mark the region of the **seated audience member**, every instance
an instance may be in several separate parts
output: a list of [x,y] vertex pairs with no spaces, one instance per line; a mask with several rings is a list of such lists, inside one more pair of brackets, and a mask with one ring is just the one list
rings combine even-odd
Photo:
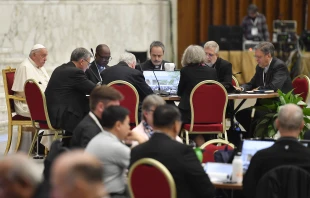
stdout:
[[[256,67],[256,71],[253,77],[250,82],[243,85],[239,88],[235,89],[243,91],[256,90],[273,90],[276,92],[279,88],[282,92],[287,93],[293,89],[291,79],[287,68],[284,62],[274,57],[274,53],[275,49],[272,43],[268,42],[261,42],[254,48],[255,52],[255,58],[258,64]],[[246,132],[250,132],[250,129],[255,129],[256,124],[257,120],[263,116],[266,112],[255,110],[254,121],[251,127],[251,117],[252,107],[250,107],[237,112],[236,117],[237,121],[242,125]],[[262,99],[258,99],[253,107],[261,105]],[[252,137],[254,134],[247,134],[248,137]]]
[[144,77],[142,73],[134,69],[136,64],[136,60],[135,56],[131,53],[125,52],[120,57],[120,62],[116,65],[109,68],[105,70],[101,73],[101,76],[103,80],[103,84],[107,84],[113,81],[117,80],[121,80],[126,81],[132,84],[137,90],[139,95],[140,100],[141,104],[142,102],[146,96],[153,93],[152,89],[147,84]]
[[[190,123],[191,119],[190,99],[190,95],[192,90],[196,85],[202,81],[207,80],[217,80],[217,74],[215,69],[210,67],[203,66],[205,59],[205,53],[202,47],[195,45],[190,45],[184,52],[182,58],[181,63],[183,67],[180,72],[180,80],[177,93],[181,98],[180,102],[178,107],[182,115],[182,119],[183,123]],[[202,135],[194,135],[194,140],[199,147],[201,145],[206,141]]]
[[[65,135],[72,135],[73,131],[78,124],[85,116],[89,111],[89,105],[88,99],[86,95],[89,95],[96,85],[86,77],[85,72],[88,67],[91,56],[90,52],[83,48],[76,48],[71,55],[70,62],[69,62],[58,67],[53,71],[51,78],[47,86],[45,93],[49,117],[53,127],[58,128],[65,130]],[[63,138],[64,146],[70,146],[70,138]]]
[[169,170],[173,177],[177,190],[177,198],[200,197],[214,197],[214,188],[198,159],[193,149],[176,141],[175,140],[180,131],[182,122],[181,121],[181,115],[178,109],[172,105],[161,105],[155,109],[153,117],[154,128],[155,132],[149,141],[135,147],[132,150],[130,158],[130,166],[140,159],[145,158],[152,158],[160,162]]
[[95,59],[91,64],[89,68],[89,69],[86,70],[85,73],[89,80],[96,84],[100,83],[101,85],[102,81],[100,74],[103,70],[109,68],[108,64],[111,59],[111,55],[110,50],[108,46],[104,44],[101,44],[96,47]]
[[41,181],[42,172],[38,171],[40,169],[37,163],[30,159],[26,155],[22,154],[16,154],[4,157],[0,162],[0,198],[32,198],[36,197],[36,192],[39,185]]
[[[142,120],[139,125],[132,129],[132,133],[139,133],[142,138],[143,136],[144,142],[150,139],[153,134],[154,134],[153,125],[153,114],[157,106],[163,105],[166,104],[162,97],[161,97],[157,95],[154,94],[147,96],[144,100],[142,104]],[[137,141],[133,141],[135,142],[132,142],[132,146],[136,146],[138,144]],[[178,135],[176,138],[177,141],[182,142],[182,141]]]
[[143,71],[152,70],[165,70],[164,64],[169,62],[164,60],[163,60],[165,49],[165,47],[163,43],[159,41],[153,41],[150,46],[150,55],[151,59],[148,60],[141,64],[141,66],[137,66],[136,69]]
[[126,189],[125,176],[125,172],[129,164],[130,152],[130,148],[121,142],[130,136],[130,138],[141,142],[141,140],[132,136],[138,134],[132,134],[130,130],[129,119],[129,111],[121,106],[110,106],[104,110],[102,114],[101,125],[104,130],[93,138],[86,147],[85,151],[97,157],[102,163],[104,167],[104,173],[103,178],[106,189],[112,198],[115,197],[128,197],[128,193]]
[[260,179],[266,173],[270,170],[276,167],[283,165],[294,165],[304,169],[310,173],[310,150],[300,143],[299,143],[297,139],[300,133],[304,126],[303,113],[300,107],[296,105],[292,104],[288,104],[281,107],[279,112],[277,120],[275,122],[276,126],[280,133],[281,137],[271,147],[257,152],[252,158],[248,169],[244,177],[243,182],[243,191],[247,198],[255,197],[256,191],[256,187]]
[[82,151],[70,151],[63,154],[56,159],[52,167],[51,181],[52,185],[52,198],[70,198],[68,197],[77,198],[103,198],[106,194],[102,180],[103,170],[101,163],[94,157]]
[[103,131],[100,122],[102,113],[107,106],[114,105],[119,105],[123,97],[121,93],[115,89],[111,87],[107,87],[106,85],[102,85],[95,88],[91,93],[89,98],[90,106],[90,111],[77,126],[74,130],[71,143],[71,147],[78,148],[85,148],[91,139],[96,136],[99,132]]

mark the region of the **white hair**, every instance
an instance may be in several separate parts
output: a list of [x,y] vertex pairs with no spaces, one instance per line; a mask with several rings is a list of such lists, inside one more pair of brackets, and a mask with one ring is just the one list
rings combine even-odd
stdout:
[[197,45],[191,45],[187,47],[183,54],[182,58],[181,63],[183,67],[188,65],[191,64],[203,63],[205,60],[205,53],[202,47]]
[[136,58],[134,54],[128,52],[124,52],[126,53],[121,54],[119,60],[120,62],[123,61],[127,63],[129,65],[135,63],[136,63]]
[[218,54],[219,50],[219,45],[214,41],[209,41],[205,43],[204,48],[205,49],[210,48],[214,49],[215,53]]
[[278,121],[281,128],[288,130],[297,130],[301,127],[303,120],[303,114],[302,109],[298,106],[294,104],[287,104],[285,105],[280,107],[280,109],[278,115]]

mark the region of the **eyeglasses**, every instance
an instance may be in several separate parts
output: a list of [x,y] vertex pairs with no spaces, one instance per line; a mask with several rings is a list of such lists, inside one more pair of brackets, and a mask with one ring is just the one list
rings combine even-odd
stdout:
[[206,54],[206,56],[212,57],[216,54],[206,53],[204,53]]
[[105,57],[98,54],[95,55],[97,55],[104,61],[111,61],[112,59],[112,57],[110,56]]
[[82,59],[88,63],[88,67],[92,66],[90,65],[92,64],[85,59]]

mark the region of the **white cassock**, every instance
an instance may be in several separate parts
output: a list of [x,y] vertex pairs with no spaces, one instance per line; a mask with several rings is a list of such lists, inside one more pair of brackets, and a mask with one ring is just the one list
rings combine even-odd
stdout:
[[[15,93],[15,95],[21,97],[25,97],[24,92],[24,84],[26,80],[31,79],[35,80],[38,84],[42,92],[44,93],[50,78],[46,71],[44,67],[38,68],[34,62],[29,56],[28,58],[24,60],[16,70],[14,77],[14,81],[13,84],[12,89]],[[30,114],[28,106],[26,102],[14,100],[14,104],[16,113],[23,116],[28,117],[30,117]],[[45,147],[49,148],[52,142],[53,138],[53,136],[43,136],[41,142]],[[45,134],[49,134],[51,132],[47,131],[46,130]]]

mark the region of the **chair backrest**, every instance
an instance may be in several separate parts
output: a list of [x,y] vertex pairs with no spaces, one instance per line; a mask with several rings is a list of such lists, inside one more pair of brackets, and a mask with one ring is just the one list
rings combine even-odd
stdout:
[[204,143],[200,148],[204,150],[203,154],[203,158],[202,163],[213,162],[215,162],[214,157],[214,153],[219,150],[224,150],[227,145],[227,150],[232,150],[234,149],[234,145],[225,140],[219,139],[214,139]]
[[11,98],[14,97],[14,91],[12,91],[13,81],[14,83],[14,77],[16,69],[14,68],[10,68],[10,67],[6,69],[3,69],[2,72],[4,86],[4,89],[6,101],[7,109],[9,117],[10,120],[12,116],[13,115],[11,114],[15,112],[14,104],[14,100]]
[[211,80],[206,80],[199,83],[195,86],[191,92],[190,96],[191,116],[191,131],[194,124],[219,124],[219,123],[223,124],[223,132],[225,129],[225,115],[228,97],[227,92],[223,85],[218,82]]
[[232,85],[236,87],[239,87],[239,84],[237,79],[233,76],[232,77]]
[[307,101],[310,91],[310,82],[309,78],[305,75],[300,75],[293,79],[292,83],[294,90],[294,94],[300,94],[300,95],[303,99],[304,102],[308,102]]
[[129,171],[128,177],[128,181],[129,191],[132,198],[172,198],[176,198],[176,188],[174,180],[171,174],[167,168],[162,164],[155,159],[147,158],[143,158],[134,163],[131,167]]
[[[48,129],[55,130],[52,126],[50,122],[47,109],[45,96],[42,92],[39,86],[36,81],[32,79],[28,79],[25,83],[24,86],[24,90],[27,103],[30,112],[32,123],[33,121],[34,127],[36,127],[42,129]],[[39,125],[39,127],[36,126],[35,123]]]
[[124,98],[125,99],[120,102],[120,105],[126,108],[130,111],[130,116],[129,114],[130,119],[130,123],[135,125],[136,127],[138,124],[138,115],[139,99],[139,95],[136,89],[133,85],[128,82],[120,80],[118,80],[110,83],[106,86],[110,86],[114,88],[123,94]]
[[270,170],[261,177],[256,188],[256,197],[273,198],[289,198],[293,197],[304,198],[310,198],[310,174],[305,170],[296,166],[290,165],[283,165]]

